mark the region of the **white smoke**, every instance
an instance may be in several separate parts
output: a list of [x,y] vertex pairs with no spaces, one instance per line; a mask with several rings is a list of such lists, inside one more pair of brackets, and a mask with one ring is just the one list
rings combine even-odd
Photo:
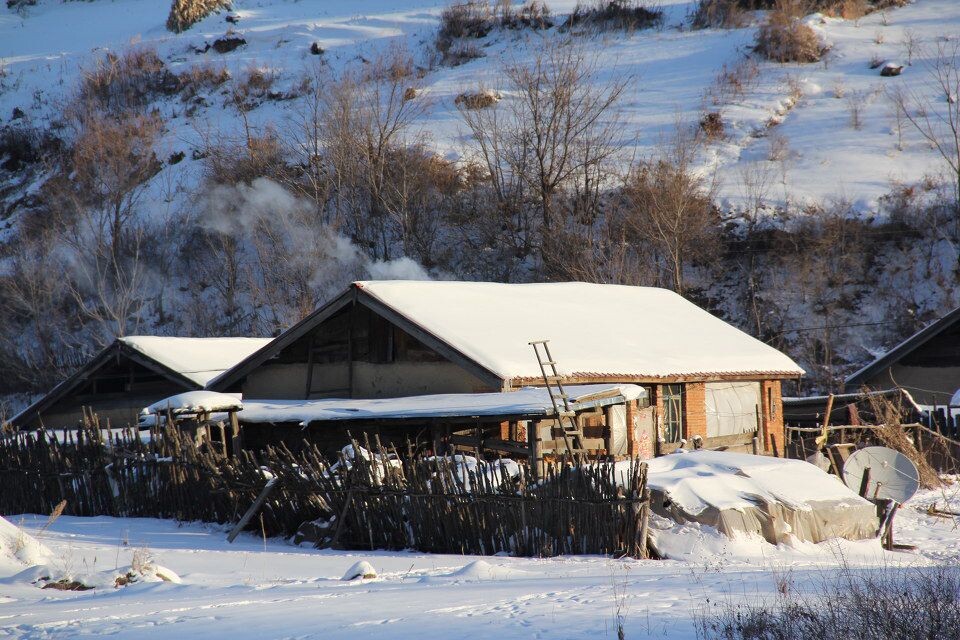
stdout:
[[379,261],[371,262],[366,265],[366,269],[371,279],[378,280],[432,280],[431,276],[422,265],[408,257],[405,256],[397,259],[386,261]]
[[[204,230],[224,234],[247,246],[261,248],[268,243],[276,259],[295,266],[298,273],[308,273],[309,286],[317,292],[317,301],[324,301],[335,295],[354,279],[388,279],[428,280],[432,277],[424,267],[409,257],[376,261],[369,259],[359,247],[332,227],[319,220],[312,203],[296,196],[277,183],[267,178],[258,178],[250,184],[226,185],[217,186],[208,193],[197,221]],[[261,269],[271,269],[269,263]]]

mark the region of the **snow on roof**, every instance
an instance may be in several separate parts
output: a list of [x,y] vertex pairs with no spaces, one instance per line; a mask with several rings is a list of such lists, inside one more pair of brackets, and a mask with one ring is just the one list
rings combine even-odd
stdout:
[[[548,391],[544,388],[530,387],[511,392],[460,394],[443,394],[379,399],[254,400],[245,400],[239,418],[244,423],[273,423],[294,422],[304,424],[316,421],[488,416],[525,415],[550,415],[553,411]],[[640,386],[628,385],[572,385],[565,388],[574,404],[574,409],[583,409],[637,399],[646,393]]]
[[205,386],[212,380],[273,340],[268,338],[225,337],[199,338],[149,336],[125,336],[117,340],[201,386]]
[[147,415],[166,414],[169,410],[176,415],[206,412],[222,412],[232,410],[240,410],[243,406],[238,394],[228,394],[202,390],[196,390],[174,395],[152,404],[144,409],[142,413]]
[[784,354],[741,331],[671,291],[659,288],[577,283],[514,284],[441,281],[369,281],[356,283],[361,289],[502,378],[539,378],[541,373],[528,342],[549,338],[551,351],[562,374],[577,376],[627,376],[662,377],[679,375],[772,373],[798,376],[804,371]]
[[798,511],[810,511],[812,502],[835,501],[858,505],[864,501],[838,478],[805,461],[758,456],[736,453],[701,450],[691,452],[666,455],[648,461],[648,483],[651,489],[661,491],[687,513],[698,514],[711,507],[721,510],[740,510],[754,508],[759,501],[783,503]]

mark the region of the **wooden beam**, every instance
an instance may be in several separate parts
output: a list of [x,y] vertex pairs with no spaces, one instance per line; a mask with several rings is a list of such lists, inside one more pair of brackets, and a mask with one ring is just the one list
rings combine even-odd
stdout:
[[258,496],[242,517],[235,527],[232,529],[227,538],[228,543],[232,543],[243,529],[260,509],[278,483],[276,476],[268,480]]

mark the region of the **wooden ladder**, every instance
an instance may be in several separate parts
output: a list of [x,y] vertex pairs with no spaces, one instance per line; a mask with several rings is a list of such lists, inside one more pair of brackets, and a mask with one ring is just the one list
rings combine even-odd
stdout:
[[564,442],[568,452],[575,458],[583,456],[587,453],[583,441],[583,433],[576,420],[576,412],[572,409],[568,395],[563,386],[563,377],[558,374],[556,363],[551,354],[548,346],[549,340],[538,340],[527,343],[533,347],[553,408],[554,412],[563,434]]

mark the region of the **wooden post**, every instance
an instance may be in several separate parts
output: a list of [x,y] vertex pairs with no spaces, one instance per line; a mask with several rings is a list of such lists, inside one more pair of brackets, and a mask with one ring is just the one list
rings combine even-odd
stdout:
[[[228,456],[227,442],[225,426],[223,421],[218,421],[217,425],[218,427],[221,440],[222,452],[224,457]],[[209,416],[206,417],[209,419]]]
[[649,558],[648,544],[649,520],[649,515],[651,507],[651,494],[650,489],[645,487],[643,493],[643,497],[644,501],[641,508],[640,541],[639,557],[646,559]]
[[817,437],[816,442],[818,448],[822,448],[826,446],[829,437],[828,426],[829,428],[830,417],[834,400],[833,394],[831,393],[828,398],[823,423],[821,435]]
[[532,420],[528,425],[528,429],[527,434],[528,438],[530,469],[535,479],[539,478],[541,474],[542,452],[541,444],[539,436],[539,429],[540,421],[536,420]]
[[232,442],[232,448],[234,457],[239,457],[242,447],[242,439],[241,430],[236,411],[230,411],[229,414],[233,437]]
[[759,439],[756,435],[752,439],[752,451],[753,455],[759,455]]

